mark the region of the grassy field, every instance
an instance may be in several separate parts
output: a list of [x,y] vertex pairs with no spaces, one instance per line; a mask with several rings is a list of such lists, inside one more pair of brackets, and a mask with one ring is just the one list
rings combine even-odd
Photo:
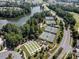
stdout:
[[75,29],[79,31],[79,14],[73,12],[69,12],[72,14],[76,21]]

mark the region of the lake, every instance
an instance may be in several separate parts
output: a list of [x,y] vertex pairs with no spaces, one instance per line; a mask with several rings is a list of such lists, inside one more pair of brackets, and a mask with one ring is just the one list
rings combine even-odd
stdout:
[[26,23],[26,21],[30,19],[30,17],[34,15],[34,14],[38,12],[42,12],[42,8],[41,10],[40,6],[34,6],[36,7],[31,7],[31,14],[29,15],[25,15],[25,16],[20,18],[16,20],[10,20],[4,19],[0,19],[0,29],[5,25],[8,23],[15,24],[18,26],[21,26]]

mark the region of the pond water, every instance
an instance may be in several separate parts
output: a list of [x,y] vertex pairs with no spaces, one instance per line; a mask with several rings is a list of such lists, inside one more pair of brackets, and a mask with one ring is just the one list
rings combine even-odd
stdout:
[[13,20],[1,19],[0,20],[0,29],[5,25],[8,23],[15,24],[18,26],[21,26],[26,23],[26,21],[30,19],[30,17],[34,15],[35,13],[40,12],[42,11],[40,7],[41,6],[34,6],[36,7],[31,7],[31,14],[29,15],[24,15],[26,16],[19,18],[21,19]]

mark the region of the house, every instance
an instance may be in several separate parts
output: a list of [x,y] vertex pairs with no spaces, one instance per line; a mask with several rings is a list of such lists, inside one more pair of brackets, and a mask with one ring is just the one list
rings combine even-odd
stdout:
[[55,34],[58,32],[58,28],[47,26],[45,29],[45,31],[50,33]]
[[56,18],[56,13],[55,12],[50,10],[51,11],[47,12],[47,14],[45,18],[46,24],[50,25],[51,24],[56,24],[56,20],[55,22]]
[[48,25],[52,25],[50,26],[55,25],[56,25],[56,22],[54,21],[46,20],[46,24]]
[[39,44],[35,41],[29,41],[24,44],[23,45],[21,48],[25,53],[27,56],[27,57],[35,55],[35,53],[41,51],[41,48]]
[[46,24],[48,25],[52,24],[56,24],[55,19],[55,17],[50,16],[46,16],[48,17],[45,17]]
[[57,34],[58,30],[59,31],[58,27],[53,26],[55,27],[51,26],[47,26],[44,31],[39,37],[39,39],[42,39],[50,42],[54,42],[52,41],[56,38]]
[[56,36],[57,35],[52,34],[48,32],[44,32],[39,36],[39,40],[40,39],[50,42],[53,42]]
[[54,20],[55,18],[56,17],[48,16],[44,18],[47,20]]

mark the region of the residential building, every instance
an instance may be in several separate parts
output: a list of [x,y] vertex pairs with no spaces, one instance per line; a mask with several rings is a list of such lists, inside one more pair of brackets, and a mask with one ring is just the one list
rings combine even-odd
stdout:
[[45,31],[53,34],[56,34],[58,30],[58,28],[47,26],[45,29]]
[[27,56],[27,57],[35,55],[35,53],[41,51],[41,48],[39,44],[35,41],[29,41],[24,44],[23,45],[21,48],[21,50],[23,50]]
[[46,24],[50,25],[51,24],[56,24],[55,20],[55,16],[46,16],[45,18]]
[[39,40],[40,39],[50,42],[53,42],[56,36],[55,34],[52,34],[48,32],[44,32],[39,36]]
[[54,20],[54,17],[50,16],[45,17],[46,20]]
[[51,25],[51,26],[56,24],[56,22],[55,21],[45,20],[47,25]]

